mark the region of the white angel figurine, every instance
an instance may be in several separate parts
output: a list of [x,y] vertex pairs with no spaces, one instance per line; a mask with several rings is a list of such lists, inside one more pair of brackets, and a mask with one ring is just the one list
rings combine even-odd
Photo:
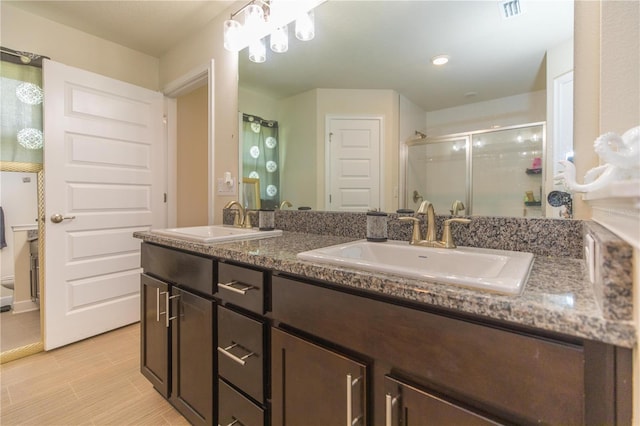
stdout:
[[565,167],[553,179],[558,183],[563,183],[567,190],[575,192],[588,192],[600,189],[614,181],[640,179],[640,125],[626,131],[621,137],[613,132],[606,133],[597,138],[594,143],[594,150],[600,158],[602,164],[588,171],[585,175],[584,184],[576,183],[576,172],[574,164],[568,161],[559,161]]

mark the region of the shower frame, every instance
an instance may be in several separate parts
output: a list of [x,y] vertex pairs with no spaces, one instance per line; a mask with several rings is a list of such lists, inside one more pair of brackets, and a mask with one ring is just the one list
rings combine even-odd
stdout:
[[[409,157],[409,148],[415,146],[440,143],[464,139],[466,148],[465,167],[465,197],[464,201],[466,209],[465,216],[473,216],[473,151],[474,150],[473,141],[475,136],[488,134],[505,131],[521,129],[538,126],[541,126],[542,163],[543,167],[547,166],[546,162],[547,154],[546,122],[542,121],[515,125],[450,134],[435,137],[431,137],[409,140],[404,143],[401,151],[404,173],[403,179],[402,208],[409,208],[409,202],[412,197],[410,193],[413,189],[408,187]],[[545,179],[545,173],[542,173],[541,178],[542,192],[541,197],[541,201],[546,200]],[[428,199],[428,195],[420,194],[426,199]],[[543,208],[541,216],[545,216]]]

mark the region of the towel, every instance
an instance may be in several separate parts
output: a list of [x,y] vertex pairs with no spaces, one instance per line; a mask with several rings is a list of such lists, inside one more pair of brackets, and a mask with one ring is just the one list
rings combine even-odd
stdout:
[[5,235],[5,234],[4,213],[2,207],[0,207],[0,249],[1,249],[7,246]]

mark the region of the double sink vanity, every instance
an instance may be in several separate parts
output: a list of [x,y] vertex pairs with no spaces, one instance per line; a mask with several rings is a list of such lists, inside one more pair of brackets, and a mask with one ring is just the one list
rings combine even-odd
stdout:
[[[181,228],[135,233],[142,240],[141,313],[141,372],[194,425],[289,425],[564,424],[626,424],[631,422],[631,349],[635,343],[630,293],[630,249],[599,225],[585,222],[536,219],[472,218],[470,225],[454,229],[457,249],[429,248],[410,245],[411,229],[394,215],[389,218],[389,242],[377,243],[365,241],[365,214],[347,213],[276,211],[274,232],[228,226]],[[590,282],[582,254],[583,231],[594,237],[600,249],[595,283]],[[438,217],[439,229],[446,218]]]

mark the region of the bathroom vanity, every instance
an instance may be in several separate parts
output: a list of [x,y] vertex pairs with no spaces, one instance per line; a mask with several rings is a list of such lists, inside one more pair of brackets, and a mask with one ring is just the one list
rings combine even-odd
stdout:
[[511,296],[300,261],[295,257],[299,252],[350,241],[355,238],[288,232],[277,238],[206,245],[143,231],[134,235],[143,240],[141,371],[192,424],[293,425],[351,424],[356,425],[495,424],[628,424],[631,418],[631,353],[635,331],[632,322],[603,314],[588,283],[582,259],[537,256],[524,293]]

